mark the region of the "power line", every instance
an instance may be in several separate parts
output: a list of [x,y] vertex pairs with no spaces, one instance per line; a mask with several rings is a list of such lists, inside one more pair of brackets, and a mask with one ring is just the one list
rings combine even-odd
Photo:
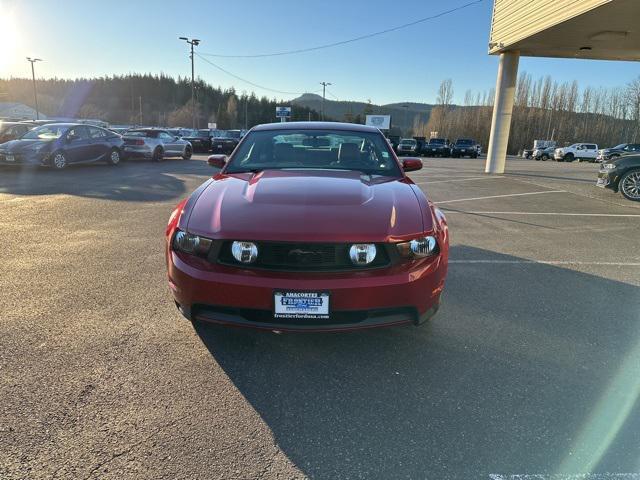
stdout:
[[284,94],[289,95],[301,95],[309,92],[293,92],[283,91],[267,87],[264,86],[243,78],[227,70],[212,62],[206,58],[201,54],[196,52],[195,55],[197,56],[207,63],[226,74],[241,81],[258,88],[276,93]]
[[484,2],[484,0],[473,0],[463,5],[441,12],[437,14],[421,18],[411,22],[387,29],[371,33],[337,42],[307,48],[276,52],[260,54],[241,55],[235,54],[224,54],[202,53],[198,54],[212,57],[225,58],[255,58],[270,57],[304,53],[339,46],[378,36],[403,29],[431,20],[462,10],[476,4]]

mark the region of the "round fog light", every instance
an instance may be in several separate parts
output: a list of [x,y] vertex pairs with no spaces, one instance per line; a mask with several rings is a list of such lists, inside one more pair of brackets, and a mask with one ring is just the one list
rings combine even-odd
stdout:
[[252,242],[234,241],[231,248],[232,254],[237,261],[246,264],[254,263],[257,258],[258,254],[258,250],[256,245]]
[[376,256],[376,246],[373,244],[355,244],[350,247],[349,254],[351,260],[353,264],[358,265],[366,265],[372,263]]

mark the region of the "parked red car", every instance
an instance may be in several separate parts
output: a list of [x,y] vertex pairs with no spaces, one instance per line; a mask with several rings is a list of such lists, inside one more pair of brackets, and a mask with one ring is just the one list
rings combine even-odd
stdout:
[[444,215],[404,173],[422,168],[420,159],[404,158],[401,164],[378,129],[361,125],[313,122],[292,122],[256,126],[245,136],[228,161],[224,155],[212,155],[208,162],[223,169],[196,190],[172,212],[166,231],[166,256],[169,284],[180,312],[190,320],[275,330],[334,331],[426,322],[438,309],[447,271],[448,251],[448,229]]

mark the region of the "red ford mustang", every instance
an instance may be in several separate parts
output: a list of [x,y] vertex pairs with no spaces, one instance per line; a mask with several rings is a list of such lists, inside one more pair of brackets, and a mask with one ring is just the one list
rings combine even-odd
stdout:
[[382,133],[376,128],[351,124],[308,122],[293,122],[256,126],[247,134],[229,158],[217,154],[209,158],[209,164],[223,168],[176,207],[166,228],[166,254],[169,284],[180,312],[190,320],[275,330],[334,331],[426,322],[438,309],[447,271],[448,231],[444,215],[404,173],[423,167],[419,159],[398,160]]

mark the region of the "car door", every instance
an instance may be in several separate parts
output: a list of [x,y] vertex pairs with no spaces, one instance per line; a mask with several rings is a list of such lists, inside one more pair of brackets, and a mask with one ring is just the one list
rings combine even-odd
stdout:
[[110,151],[110,146],[106,139],[106,132],[100,128],[92,126],[87,126],[88,130],[91,144],[90,153],[91,157],[94,161],[106,158]]
[[177,143],[181,140],[175,140],[177,138],[166,132],[162,131],[158,133],[158,137],[164,145],[165,156],[176,156],[180,154],[182,150],[182,143]]
[[87,127],[83,125],[72,127],[66,132],[64,149],[68,163],[74,163],[83,162],[91,159],[91,150],[92,146]]
[[597,145],[593,144],[586,144],[585,147],[585,156],[590,159],[595,159],[597,156]]

